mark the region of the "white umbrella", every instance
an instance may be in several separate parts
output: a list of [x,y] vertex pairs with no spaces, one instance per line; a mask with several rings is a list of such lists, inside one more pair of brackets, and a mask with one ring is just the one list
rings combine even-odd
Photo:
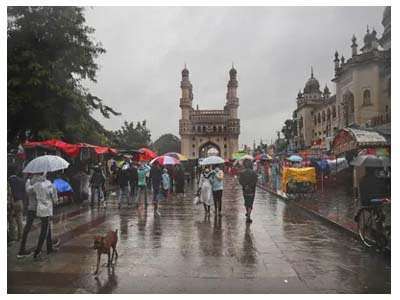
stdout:
[[43,173],[52,172],[68,168],[69,164],[67,161],[62,158],[58,156],[52,155],[45,155],[36,158],[29,162],[25,168],[24,167],[23,173]]
[[204,159],[200,162],[200,165],[211,165],[220,164],[224,164],[225,160],[218,156],[210,156]]

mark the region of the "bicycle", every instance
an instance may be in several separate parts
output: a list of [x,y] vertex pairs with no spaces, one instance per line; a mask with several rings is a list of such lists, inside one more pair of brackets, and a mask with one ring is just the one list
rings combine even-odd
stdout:
[[380,199],[372,199],[369,206],[361,206],[356,214],[355,219],[358,225],[358,233],[360,237],[362,242],[365,246],[370,247],[374,246],[381,250],[384,250],[390,241],[391,236],[390,219],[390,213],[387,219],[387,213],[384,211],[386,207],[390,207],[390,199],[386,198]]

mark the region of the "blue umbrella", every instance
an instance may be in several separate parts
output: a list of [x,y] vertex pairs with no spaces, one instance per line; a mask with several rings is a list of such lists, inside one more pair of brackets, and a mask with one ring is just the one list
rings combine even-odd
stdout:
[[286,159],[292,162],[301,162],[303,160],[302,157],[301,157],[297,155],[292,155],[288,158]]
[[73,190],[69,183],[62,179],[58,178],[54,180],[53,184],[55,188],[56,188],[58,193],[72,192]]

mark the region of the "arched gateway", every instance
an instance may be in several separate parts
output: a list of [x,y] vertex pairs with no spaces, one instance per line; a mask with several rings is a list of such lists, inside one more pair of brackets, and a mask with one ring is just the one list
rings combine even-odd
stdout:
[[225,158],[232,158],[232,154],[238,150],[238,139],[240,132],[240,120],[238,116],[239,99],[237,97],[237,92],[238,82],[236,77],[237,73],[233,66],[229,72],[230,79],[227,86],[226,102],[223,110],[205,110],[193,109],[192,104],[193,98],[192,85],[189,79],[189,72],[186,66],[182,71],[182,79],[181,84],[182,96],[180,100],[181,116],[179,123],[179,131],[181,138],[181,153],[191,159],[193,159],[206,156],[207,150],[211,148],[216,148],[221,156]]

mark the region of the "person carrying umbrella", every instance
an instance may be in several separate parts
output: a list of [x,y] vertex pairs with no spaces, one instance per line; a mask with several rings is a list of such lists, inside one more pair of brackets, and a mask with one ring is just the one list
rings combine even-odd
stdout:
[[224,174],[222,170],[217,165],[214,169],[212,173],[213,173],[213,176],[211,177],[212,189],[215,211],[215,216],[217,216],[217,214],[220,218],[222,215],[221,211],[222,209],[222,202],[223,186],[223,182]]
[[34,260],[40,259],[43,244],[46,239],[47,243],[47,255],[55,251],[53,247],[50,219],[53,215],[53,205],[58,202],[57,192],[55,188],[51,182],[47,179],[45,174],[43,175],[36,175],[35,182],[34,184],[27,185],[27,193],[35,192],[37,203],[36,215],[40,218],[41,222],[41,229],[36,249],[34,252]]
[[150,176],[152,185],[153,195],[154,215],[159,216],[160,216],[160,214],[158,210],[158,202],[160,194],[160,189],[162,178],[162,171],[160,165],[157,160],[151,165]]
[[258,178],[257,174],[252,168],[252,164],[251,160],[245,160],[243,162],[245,169],[239,173],[239,182],[242,186],[245,207],[246,209],[246,223],[252,223],[251,215],[255,194],[256,186]]
[[211,182],[212,172],[211,173],[209,167],[205,167],[203,171],[200,176],[200,180],[199,182],[197,195],[199,196],[201,202],[203,203],[206,215],[207,216],[211,215],[210,214],[210,208],[213,196],[212,193],[212,186]]
[[179,165],[175,165],[175,191],[178,195],[183,194],[184,194],[185,176],[184,173],[182,166],[178,164]]

